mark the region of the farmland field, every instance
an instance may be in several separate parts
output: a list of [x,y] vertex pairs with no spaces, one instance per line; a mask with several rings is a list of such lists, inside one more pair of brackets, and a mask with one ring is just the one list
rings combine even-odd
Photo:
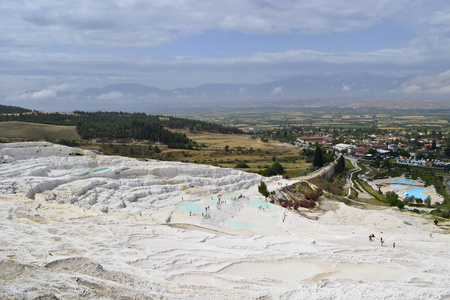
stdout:
[[283,127],[299,127],[306,130],[311,128],[334,129],[345,129],[368,128],[374,127],[394,131],[427,130],[446,131],[450,130],[450,109],[437,110],[415,109],[393,109],[371,108],[309,107],[274,107],[270,109],[261,110],[255,109],[245,109],[239,110],[238,106],[227,111],[221,110],[214,112],[191,113],[181,114],[185,117],[218,123],[230,126],[235,126],[241,129],[267,130]]

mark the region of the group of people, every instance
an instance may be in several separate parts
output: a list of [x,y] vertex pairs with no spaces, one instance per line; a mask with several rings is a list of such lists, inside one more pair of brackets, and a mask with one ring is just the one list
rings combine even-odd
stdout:
[[[369,241],[373,241],[375,239],[375,235],[374,234],[370,234],[372,235],[369,235]],[[380,239],[381,246],[384,246],[384,242],[385,242],[381,236]],[[393,248],[395,248],[396,244],[395,246],[395,242],[393,242]]]
[[265,211],[267,211],[265,210],[269,211],[269,207],[267,204],[267,207],[265,207],[261,205],[257,207],[259,208],[257,209]]

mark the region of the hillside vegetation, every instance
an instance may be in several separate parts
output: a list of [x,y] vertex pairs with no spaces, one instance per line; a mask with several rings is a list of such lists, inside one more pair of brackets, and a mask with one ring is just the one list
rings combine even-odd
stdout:
[[[29,113],[0,114],[0,121],[16,121],[56,125],[75,126],[78,133],[83,140],[96,139],[124,139],[147,140],[164,144],[171,148],[192,149],[197,147],[196,142],[188,138],[186,134],[174,130],[188,128],[191,131],[201,130],[219,133],[242,133],[239,129],[206,122],[172,117],[167,117],[148,115],[141,113],[105,112],[86,112],[76,111],[70,114],[33,112]],[[175,129],[172,131],[166,128]],[[66,136],[65,140],[69,140]]]
[[75,126],[64,126],[44,124],[40,124],[24,122],[12,121],[10,122],[0,122],[0,138],[8,141],[13,140],[20,140],[31,141],[36,140],[57,141],[65,139],[66,140],[80,140],[81,138],[77,131]]

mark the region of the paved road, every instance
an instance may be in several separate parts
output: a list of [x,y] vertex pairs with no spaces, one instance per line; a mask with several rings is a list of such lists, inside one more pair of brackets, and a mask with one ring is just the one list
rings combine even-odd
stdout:
[[[356,172],[360,171],[361,169],[357,164],[358,159],[355,158],[350,156],[344,156],[344,158],[349,160],[355,168],[351,170],[351,171],[347,176],[347,180],[346,184],[343,188],[347,188],[351,187],[354,188],[354,184],[352,180],[351,181],[351,176]],[[362,187],[360,192],[358,189],[358,198],[370,199],[374,197],[368,193],[367,193]],[[351,193],[351,192],[350,188],[347,197],[349,197]]]

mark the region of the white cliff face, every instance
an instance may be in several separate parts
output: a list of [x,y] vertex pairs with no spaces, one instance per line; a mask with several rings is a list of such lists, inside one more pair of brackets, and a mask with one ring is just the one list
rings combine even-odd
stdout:
[[[276,177],[273,182],[258,175],[222,168],[173,162],[145,161],[114,156],[104,156],[88,151],[44,143],[0,144],[0,299],[33,299],[37,297],[55,299],[350,299],[442,299],[450,296],[450,261],[447,256],[450,243],[448,231],[412,214],[394,209],[359,209],[323,199],[323,210],[314,211],[319,220],[312,220],[264,201],[257,191],[257,185],[263,178],[271,191],[290,182]],[[368,236],[372,233],[376,235],[375,241],[369,241]],[[386,241],[381,247],[380,236]]]

